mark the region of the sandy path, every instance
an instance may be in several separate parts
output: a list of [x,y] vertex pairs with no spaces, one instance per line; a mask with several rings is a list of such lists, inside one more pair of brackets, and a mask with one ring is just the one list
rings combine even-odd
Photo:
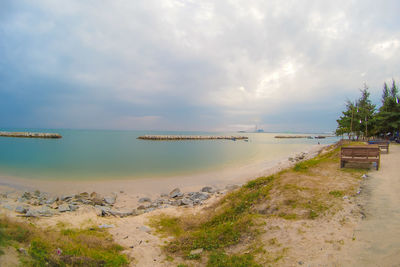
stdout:
[[357,241],[354,245],[343,264],[345,266],[400,266],[400,145],[390,144],[390,154],[381,154],[381,167],[379,171],[370,171],[370,176],[364,183],[364,191],[360,198],[360,203],[363,207],[366,217],[356,228],[355,233]]

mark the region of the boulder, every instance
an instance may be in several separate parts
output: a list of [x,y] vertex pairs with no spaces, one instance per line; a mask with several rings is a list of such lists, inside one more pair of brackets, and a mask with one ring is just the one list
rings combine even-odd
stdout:
[[28,210],[26,207],[22,206],[18,206],[15,208],[15,212],[25,214]]
[[73,204],[69,204],[70,211],[75,211],[80,207],[77,205]]
[[58,200],[58,197],[52,197],[48,198],[45,202],[45,204],[46,204],[50,205],[54,203]]
[[58,208],[59,211],[62,212],[70,211],[70,208],[68,204],[61,204]]
[[101,212],[98,212],[97,210],[97,214],[100,214],[102,216],[106,216],[110,214],[111,208],[109,207],[97,205],[94,207]]
[[212,187],[208,186],[206,186],[202,188],[201,191],[202,192],[213,193],[215,191]]
[[151,202],[151,199],[147,197],[142,197],[144,198],[140,198],[138,201],[139,203],[150,202]]
[[30,209],[26,212],[25,216],[28,217],[39,217],[39,213],[35,210],[34,209]]
[[103,204],[103,200],[100,198],[94,197],[96,198],[92,198],[91,200],[93,205],[102,205]]
[[185,205],[193,205],[193,201],[191,199],[187,198],[182,198],[184,199],[181,199],[179,204],[180,206]]
[[33,197],[32,196],[30,192],[24,192],[22,196],[22,198],[24,198],[28,200],[29,200]]
[[169,197],[172,198],[180,197],[183,196],[183,195],[180,190],[179,188],[177,188],[173,189],[169,194]]
[[104,197],[104,202],[107,204],[111,205],[115,204],[116,200],[116,196],[108,196]]
[[42,206],[40,209],[36,210],[39,214],[41,216],[46,216],[48,217],[54,215],[54,211],[50,208],[47,206]]
[[201,192],[194,192],[190,197],[191,200],[195,200],[197,199],[201,200],[205,200],[209,198],[208,194]]

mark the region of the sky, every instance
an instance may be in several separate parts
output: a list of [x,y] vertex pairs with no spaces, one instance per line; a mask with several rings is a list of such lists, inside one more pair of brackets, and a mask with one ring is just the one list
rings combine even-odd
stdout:
[[336,120],[345,106],[345,100],[358,98],[365,82],[369,86],[373,103],[379,103],[383,82],[400,81],[400,1],[396,0],[274,1],[245,0],[241,1],[125,0],[106,1],[100,0],[0,0],[0,127],[37,128],[62,128],[201,131],[226,131],[253,130],[256,126],[267,131],[326,132],[336,129]]

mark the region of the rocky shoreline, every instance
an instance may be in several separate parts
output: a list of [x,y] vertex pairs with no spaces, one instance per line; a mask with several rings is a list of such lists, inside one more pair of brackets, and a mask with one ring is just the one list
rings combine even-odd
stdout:
[[[186,206],[191,207],[201,205],[213,195],[219,195],[235,189],[239,187],[238,185],[229,185],[223,190],[218,190],[210,186],[203,187],[200,191],[192,192],[183,192],[177,187],[168,194],[162,194],[153,201],[148,197],[143,197],[138,200],[138,207],[131,209],[121,209],[114,206],[118,197],[118,193],[113,193],[109,195],[103,196],[95,192],[90,193],[84,192],[72,195],[53,196],[47,193],[38,190],[32,191],[25,191],[21,193],[11,192],[2,193],[0,196],[0,203],[2,208],[16,212],[18,217],[48,217],[55,216],[62,213],[69,212],[74,212],[85,207],[94,209],[98,216],[110,216],[121,217],[134,216],[153,211],[157,209],[167,208],[173,206]],[[125,193],[121,190],[120,194]]]
[[[50,217],[59,215],[64,213],[87,209],[92,210],[99,216],[112,216],[119,217],[136,216],[156,210],[175,206],[190,207],[202,205],[211,197],[221,195],[240,187],[236,184],[229,184],[223,189],[217,188],[213,186],[203,186],[201,190],[195,191],[182,192],[180,188],[173,189],[169,194],[165,193],[154,195],[151,197],[138,197],[142,194],[127,194],[123,191],[109,193],[102,195],[96,192],[83,192],[66,195],[57,195],[37,190],[27,190],[23,191],[14,188],[0,193],[0,207],[16,213],[18,217]],[[323,150],[323,146],[318,151],[302,152],[288,158],[288,164],[293,165],[301,161],[314,157]],[[117,201],[127,196],[131,197],[127,204],[132,206],[129,207],[118,205]],[[131,200],[136,196],[136,201]]]

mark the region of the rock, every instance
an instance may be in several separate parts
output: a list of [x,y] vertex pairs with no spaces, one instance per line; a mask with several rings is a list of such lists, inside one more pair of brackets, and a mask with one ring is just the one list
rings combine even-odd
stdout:
[[100,198],[94,197],[96,198],[92,198],[91,200],[93,205],[102,205],[103,204],[103,200]]
[[206,186],[202,188],[201,191],[201,192],[214,193],[215,191],[212,187],[208,186]]
[[343,196],[343,199],[349,199],[349,197],[347,196]]
[[35,210],[34,209],[30,209],[26,212],[25,216],[28,217],[39,217],[39,213]]
[[130,216],[135,214],[135,210],[129,211],[125,211],[115,210],[111,209],[109,212],[111,215],[121,217],[121,218],[124,217]]
[[367,174],[363,174],[361,177],[364,179],[368,177],[368,175]]
[[41,193],[39,190],[35,190],[34,192],[34,196],[39,197],[40,197]]
[[42,206],[40,209],[36,210],[39,214],[41,216],[45,216],[47,217],[52,216],[54,215],[54,211],[50,208],[46,206]]
[[151,232],[151,229],[149,227],[145,226],[141,226],[140,225],[139,230],[144,232],[149,233]]
[[195,199],[205,200],[209,198],[209,197],[206,193],[200,192],[194,192],[190,197],[191,200],[197,200]]
[[143,210],[151,207],[151,203],[147,203],[149,202],[145,203],[141,205],[136,209],[140,210]]
[[97,213],[100,214],[102,216],[106,216],[110,214],[111,208],[109,207],[96,205],[95,208],[101,211],[99,212],[101,213]]
[[70,211],[70,208],[68,204],[61,204],[58,208],[59,211],[62,212]]
[[190,251],[190,255],[198,255],[202,253],[203,252],[203,248],[199,248],[199,249],[192,250]]
[[25,207],[21,206],[17,206],[15,209],[15,212],[25,214],[26,213],[28,209]]
[[76,211],[79,207],[79,205],[69,204],[70,211]]
[[180,190],[179,188],[176,188],[172,190],[169,195],[170,198],[174,198],[183,196],[183,195]]
[[161,193],[160,197],[164,198],[169,197],[169,195],[165,193]]
[[227,185],[226,188],[228,191],[232,191],[240,187],[237,185]]
[[52,209],[58,209],[58,206],[57,202],[52,203],[50,206]]
[[116,196],[108,196],[104,197],[104,202],[110,205],[111,205],[115,204],[116,200]]
[[298,261],[299,266],[300,265],[303,265],[305,263],[302,261]]
[[184,198],[180,200],[180,205],[193,205],[193,201],[191,199],[187,198]]
[[63,195],[65,196],[61,196],[60,199],[62,201],[66,201],[73,198],[75,196],[71,195]]
[[30,200],[32,197],[30,192],[24,192],[22,196],[22,198],[24,198],[28,200]]
[[78,195],[82,198],[89,198],[89,193],[85,192],[83,192]]
[[100,225],[99,226],[100,229],[114,228],[115,227],[114,224],[102,224]]
[[144,198],[140,198],[138,201],[139,203],[150,202],[151,202],[151,199],[147,197],[142,197]]
[[48,198],[45,202],[45,204],[49,204],[50,205],[54,203],[58,200],[58,197],[52,197]]

